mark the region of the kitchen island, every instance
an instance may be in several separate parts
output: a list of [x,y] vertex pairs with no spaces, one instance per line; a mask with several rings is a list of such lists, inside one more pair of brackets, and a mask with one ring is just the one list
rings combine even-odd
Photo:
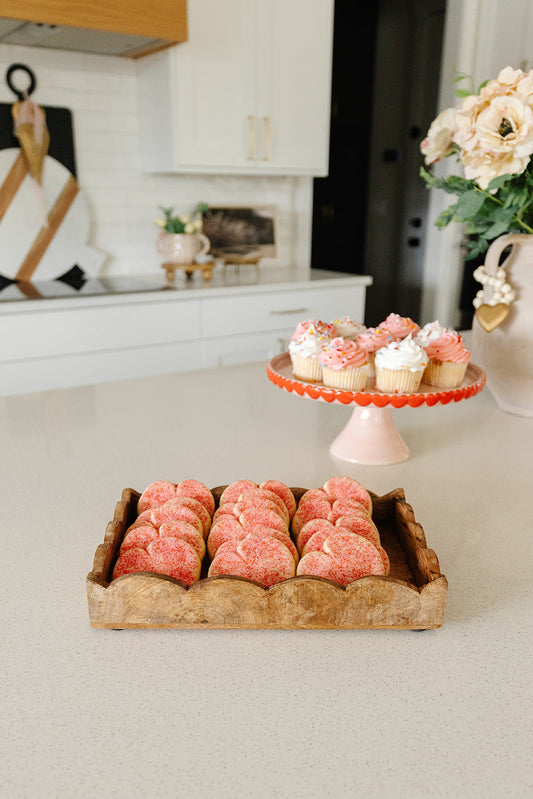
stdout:
[[[4,545],[2,681],[2,796],[18,798],[151,797],[373,797],[520,798],[530,795],[533,788],[531,698],[531,620],[533,608],[530,492],[533,421],[501,412],[488,390],[462,403],[394,410],[396,425],[412,451],[409,461],[388,467],[357,466],[332,459],[328,446],[346,422],[352,409],[289,395],[268,382],[263,362],[0,398],[2,518]],[[442,628],[434,630],[103,630],[90,627],[84,581],[123,487],[141,489],[154,480],[198,479],[212,487],[240,479],[279,479],[292,486],[316,487],[337,473],[352,476],[380,495],[402,486],[450,585]]]

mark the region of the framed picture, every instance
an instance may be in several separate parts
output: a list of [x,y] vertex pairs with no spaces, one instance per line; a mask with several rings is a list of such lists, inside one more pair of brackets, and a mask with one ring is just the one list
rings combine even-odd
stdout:
[[275,223],[275,206],[258,206],[256,207],[210,207],[203,215],[203,232],[209,239],[211,243],[211,254],[216,257],[228,257],[235,256],[248,259],[272,258],[276,257]]

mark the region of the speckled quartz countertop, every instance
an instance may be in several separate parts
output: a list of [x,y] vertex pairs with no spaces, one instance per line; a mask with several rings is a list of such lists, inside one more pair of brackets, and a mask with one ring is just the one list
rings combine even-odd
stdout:
[[[350,409],[288,395],[267,381],[264,363],[0,398],[3,559],[1,795],[12,799],[178,797],[307,797],[410,797],[521,798],[532,795],[532,640],[531,452],[533,448],[533,421],[501,412],[488,391],[459,404],[394,410],[395,423],[412,451],[410,459],[395,466],[367,467],[332,460],[328,446],[350,417]],[[212,487],[238,479],[278,479],[294,486],[316,487],[336,473],[353,476],[379,495],[402,486],[448,581],[449,589],[443,627],[429,631],[101,630],[90,628],[84,580],[123,487],[141,488],[156,479],[182,480],[193,476]]]

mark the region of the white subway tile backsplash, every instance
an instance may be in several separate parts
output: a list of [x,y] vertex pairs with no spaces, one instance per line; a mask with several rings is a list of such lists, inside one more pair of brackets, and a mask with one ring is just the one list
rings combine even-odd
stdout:
[[[90,245],[104,251],[107,256],[101,271],[103,275],[161,273],[160,260],[154,245],[158,231],[156,220],[161,215],[160,206],[172,206],[177,212],[189,212],[200,200],[213,205],[271,204],[277,207],[278,264],[289,264],[294,247],[295,230],[294,187],[297,180],[312,181],[308,178],[206,175],[146,174],[141,171],[136,69],[134,61],[118,57],[0,44],[0,77],[14,62],[29,64],[37,77],[37,88],[33,98],[42,105],[63,107],[71,109],[78,182],[86,197],[90,218]],[[0,81],[0,102],[13,102],[14,97],[4,81]]]

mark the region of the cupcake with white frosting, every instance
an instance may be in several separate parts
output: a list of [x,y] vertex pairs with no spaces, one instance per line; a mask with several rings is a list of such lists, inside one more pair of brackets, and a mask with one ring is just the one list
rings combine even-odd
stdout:
[[394,341],[377,351],[375,356],[376,386],[377,390],[385,392],[402,393],[415,392],[419,389],[422,378],[428,362],[428,357],[424,349],[412,339],[411,334],[400,341]]
[[423,347],[425,348],[427,344],[434,341],[440,337],[445,333],[447,333],[449,329],[441,325],[437,319],[435,321],[425,324],[415,336],[414,340]]
[[314,323],[310,321],[307,325],[305,329],[302,329],[298,336],[293,336],[289,344],[289,352],[295,377],[303,380],[318,381],[322,380],[322,368],[318,360],[318,357],[324,346],[331,341],[331,337],[326,330],[316,327]]
[[351,340],[356,340],[359,335],[366,330],[366,326],[361,322],[354,321],[348,316],[344,316],[339,318],[335,318],[332,322],[336,332],[336,336]]

